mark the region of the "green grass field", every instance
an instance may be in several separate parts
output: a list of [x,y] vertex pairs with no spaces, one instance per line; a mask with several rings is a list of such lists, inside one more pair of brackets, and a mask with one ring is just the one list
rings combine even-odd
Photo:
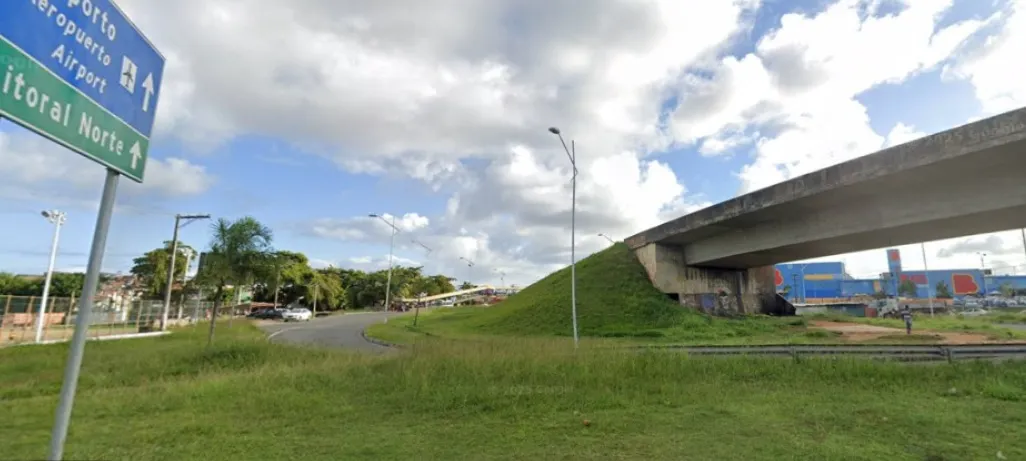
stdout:
[[[885,319],[861,319],[833,315],[785,318],[754,316],[730,319],[710,317],[682,307],[654,288],[641,265],[625,245],[618,243],[579,262],[577,267],[578,318],[581,336],[612,343],[703,344],[795,344],[840,342],[841,338],[829,332],[808,328],[808,320],[840,320],[903,328],[901,321]],[[411,314],[368,329],[368,335],[396,344],[408,344],[418,340],[438,338],[457,339],[479,339],[491,337],[548,337],[572,335],[570,300],[570,272],[568,268],[556,272],[493,307],[439,308],[422,311],[415,328]],[[1026,321],[1022,315],[1004,314],[1000,317],[963,319],[956,317],[921,318],[916,321],[917,329],[982,333],[993,339],[1026,339],[1026,331],[1016,331],[996,326],[997,321]],[[919,335],[914,338],[897,335],[884,341],[888,343],[929,342],[929,335]]]
[[[589,334],[582,331],[583,339],[594,343],[613,345],[622,344],[717,344],[724,345],[747,344],[799,344],[836,342],[836,336],[827,332],[810,330],[804,318],[777,318],[762,316],[743,317],[735,319],[713,318],[687,311],[675,305],[680,312],[674,324],[663,327],[640,327],[634,331],[626,330],[622,324],[615,333]],[[419,341],[430,341],[438,339],[471,340],[486,340],[490,338],[514,338],[518,335],[495,328],[480,328],[481,324],[495,317],[502,318],[505,314],[502,304],[492,307],[467,307],[423,310],[415,327],[413,314],[393,318],[386,324],[374,325],[367,329],[367,335],[395,344],[409,344]],[[573,329],[568,325],[565,331],[540,332],[523,336],[537,338],[563,337],[569,339]]]
[[[168,337],[88,344],[65,459],[145,460],[160,459],[248,460],[322,459],[557,460],[948,460],[993,459],[1026,459],[1026,440],[1019,429],[1026,423],[1026,363],[960,363],[953,365],[906,365],[853,360],[689,359],[677,354],[584,347],[575,353],[565,339],[432,343],[381,357],[270,344],[257,329],[240,322],[231,329],[221,326],[215,349],[205,350],[203,329],[185,328]],[[67,345],[0,349],[0,459],[40,459],[45,456]]]
[[[1000,325],[1008,323],[1026,324],[1026,316],[1019,314],[998,313],[997,314],[975,317],[965,317],[957,315],[939,314],[932,317],[925,314],[916,315],[913,322],[915,330],[925,330],[945,332],[975,333],[985,335],[994,340],[1006,340],[1013,341],[1026,339],[1026,331],[1009,329]],[[900,329],[904,329],[904,323],[901,319],[881,318],[859,318],[835,314],[809,316],[809,320],[822,320],[859,323]]]

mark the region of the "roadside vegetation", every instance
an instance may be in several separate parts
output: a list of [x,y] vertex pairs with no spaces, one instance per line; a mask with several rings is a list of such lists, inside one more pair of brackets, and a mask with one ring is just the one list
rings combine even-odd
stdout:
[[[1008,324],[1026,324],[1026,315],[1019,313],[995,313],[974,317],[966,317],[958,315],[940,314],[933,316],[926,314],[917,314],[913,321],[914,331],[925,331],[972,333],[982,334],[993,340],[1026,340],[1026,331],[1010,329],[1001,325]],[[847,322],[903,329],[905,325],[901,319],[883,318],[861,318],[838,314],[818,314],[808,316],[810,321],[819,320],[837,322]]]
[[[894,460],[1026,459],[1026,439],[1013,429],[1026,422],[1026,363],[964,363],[922,366],[840,359],[787,360],[726,358],[688,359],[677,354],[590,347],[586,341],[576,353],[565,338],[426,343],[400,353],[374,356],[273,344],[249,324],[237,323],[231,328],[219,324],[215,346],[205,348],[205,326],[183,328],[168,337],[88,344],[66,452],[67,459],[151,460],[156,459],[376,459],[511,460],[515,459],[648,460],[747,459]],[[0,459],[41,459],[45,456],[67,345],[0,349]]]

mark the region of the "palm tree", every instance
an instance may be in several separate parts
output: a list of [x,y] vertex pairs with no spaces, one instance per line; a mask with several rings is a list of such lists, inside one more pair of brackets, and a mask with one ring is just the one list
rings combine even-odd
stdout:
[[212,224],[213,236],[203,270],[202,276],[208,284],[215,288],[215,295],[207,346],[212,344],[218,310],[222,301],[225,288],[229,285],[235,286],[237,294],[244,281],[249,280],[267,266],[266,262],[272,250],[271,244],[273,237],[272,231],[252,217],[244,217],[234,221],[222,218]]
[[337,284],[332,284],[328,278],[322,273],[318,271],[311,271],[304,279],[304,284],[307,292],[312,303],[312,313],[316,316],[317,308],[317,304],[320,299],[329,299],[334,298],[337,294],[336,290],[338,289]]

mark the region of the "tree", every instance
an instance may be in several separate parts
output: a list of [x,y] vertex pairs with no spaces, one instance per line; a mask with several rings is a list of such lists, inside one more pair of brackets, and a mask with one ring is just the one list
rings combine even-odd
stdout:
[[330,276],[330,274],[320,271],[309,271],[305,277],[303,287],[306,293],[304,296],[309,301],[315,314],[317,311],[319,302],[324,301],[321,305],[322,310],[326,309],[331,310],[338,307],[342,299],[344,299],[344,290],[338,280]]
[[874,299],[881,300],[887,299],[888,297],[888,293],[887,295],[886,291],[881,290],[876,292],[872,295]]
[[28,278],[9,273],[0,273],[0,294],[20,296],[40,296],[42,292],[43,277],[33,278]]
[[243,217],[233,222],[223,218],[212,224],[213,236],[201,276],[206,284],[215,288],[214,303],[208,340],[208,346],[212,344],[216,319],[227,285],[240,286],[250,277],[265,272],[272,253],[273,234],[271,230],[252,217]]
[[[0,294],[20,296],[41,296],[45,279],[41,277],[23,277],[8,273],[0,273]],[[79,297],[84,283],[84,273],[68,273],[54,272],[51,281],[49,296],[56,298]]]
[[84,285],[85,273],[55,273],[52,276],[49,295],[53,297],[60,297],[64,298],[77,297],[81,296],[82,290]]
[[898,295],[906,297],[916,297],[917,295],[918,288],[915,283],[911,279],[907,279],[900,282],[898,289]]
[[785,285],[781,288],[780,292],[782,296],[786,298],[789,294],[791,291],[791,286],[789,285]]
[[1011,298],[1016,295],[1016,291],[1013,285],[1009,282],[1005,282],[1000,285],[999,290],[1003,297],[1007,298]]
[[460,285],[459,290],[466,290],[475,288],[475,285],[468,281],[465,281]]
[[936,284],[935,289],[935,294],[937,298],[946,299],[951,299],[952,295],[948,286],[946,282],[941,281]]
[[[155,299],[163,299],[167,287],[168,269],[172,248],[172,241],[165,241],[162,247],[152,250],[133,260],[133,266],[130,271],[132,275],[136,276],[144,290],[144,294],[148,297]],[[191,247],[179,242],[176,255],[173,281],[181,280],[187,270],[188,261],[187,254],[193,251]]]

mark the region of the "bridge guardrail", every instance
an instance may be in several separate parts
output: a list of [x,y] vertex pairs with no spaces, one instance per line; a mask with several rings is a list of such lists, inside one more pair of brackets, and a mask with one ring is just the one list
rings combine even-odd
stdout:
[[992,358],[1019,356],[1026,356],[1026,344],[972,344],[950,345],[767,345],[715,346],[683,346],[679,345],[651,346],[641,346],[640,349],[680,352],[696,356],[742,356],[747,355],[770,356],[789,356],[797,360],[804,356],[859,356],[875,358],[886,358],[904,360],[948,360]]

